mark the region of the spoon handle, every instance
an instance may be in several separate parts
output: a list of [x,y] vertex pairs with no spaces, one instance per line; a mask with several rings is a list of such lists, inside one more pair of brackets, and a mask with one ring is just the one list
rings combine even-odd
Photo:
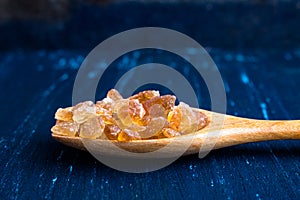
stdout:
[[287,140],[300,139],[300,120],[260,120],[243,118],[231,116],[226,115],[225,118],[223,127],[219,138],[215,148],[219,148],[229,146],[246,143],[273,140]]
[[[215,126],[212,122],[211,126],[199,132],[200,141],[197,141],[198,144],[209,143],[215,144],[213,149],[216,149],[235,145],[253,142],[267,141],[272,140],[294,140],[300,139],[300,120],[261,120],[245,118],[222,114],[204,110],[199,110],[206,114],[211,122],[217,119],[222,119],[223,124],[218,124]],[[219,134],[215,135],[211,133],[215,130],[220,130]],[[209,133],[202,136],[201,137],[201,133],[205,133]],[[203,138],[206,138],[204,142]]]

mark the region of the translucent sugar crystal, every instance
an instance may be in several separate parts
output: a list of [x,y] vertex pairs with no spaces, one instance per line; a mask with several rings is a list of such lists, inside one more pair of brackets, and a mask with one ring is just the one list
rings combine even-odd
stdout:
[[86,101],[81,103],[80,103],[74,106],[72,110],[73,114],[73,120],[78,123],[80,124],[86,121],[91,118],[95,117],[96,115],[96,107],[94,103],[90,101]]
[[128,129],[125,129],[121,131],[118,136],[117,140],[123,142],[134,140],[138,140],[142,138],[141,137],[138,132],[133,131]]
[[159,91],[149,90],[148,91],[144,91],[140,92],[139,93],[134,95],[128,98],[131,99],[129,100],[135,99],[139,100],[140,103],[144,103],[146,101],[155,97],[156,97],[160,96]]
[[67,107],[69,108],[60,108],[56,111],[55,115],[55,119],[62,121],[66,121],[71,122],[73,121],[72,117],[73,117],[72,111],[72,107]]
[[142,104],[136,99],[132,100],[129,100],[129,105],[128,109],[129,115],[134,123],[138,124],[139,125],[144,125],[144,121],[143,119],[146,113],[146,112]]
[[57,134],[69,136],[76,136],[79,129],[79,125],[75,122],[59,121],[57,121],[56,125],[53,127],[52,127],[51,131]]
[[149,112],[150,117],[154,118],[157,117],[165,117],[165,110],[163,106],[159,104],[154,104],[154,105],[150,107]]
[[115,122],[112,116],[112,114],[105,113],[107,114],[102,114],[100,115],[102,118],[105,124],[110,125],[114,124]]
[[182,114],[181,108],[179,106],[175,106],[169,113],[167,119],[169,123],[169,127],[177,131],[179,130],[179,126],[181,122]]
[[198,130],[202,129],[203,128],[207,125],[208,121],[208,120],[207,116],[203,113],[199,111],[194,110],[194,114],[196,115],[197,120],[196,122],[198,123],[197,127],[198,125]]
[[107,97],[113,100],[114,101],[122,100],[123,98],[120,93],[116,90],[115,89],[111,89],[107,94]]
[[166,118],[168,114],[174,106],[175,105],[176,97],[172,95],[166,95],[162,96],[156,96],[151,99],[148,100],[143,103],[145,109],[148,114],[150,112],[150,108],[156,104],[163,106],[160,108],[163,108],[164,116]]
[[92,117],[94,118],[90,118],[86,121],[80,125],[79,134],[80,137],[85,138],[95,139],[100,137],[104,131],[105,125],[101,117]]
[[106,139],[122,141],[127,141],[143,139],[154,139],[175,137],[184,134],[192,133],[206,126],[208,122],[207,116],[198,110],[194,110],[186,104],[181,102],[178,106],[175,106],[176,97],[172,95],[168,95],[160,96],[159,92],[154,90],[144,91],[134,95],[124,100],[117,90],[113,89],[107,93],[107,97],[95,104],[90,101],[83,102],[78,104],[73,107],[58,109],[55,115],[57,123],[51,130],[55,133],[68,136],[78,136],[83,138],[98,139]]
[[179,136],[182,135],[180,133],[175,130],[174,130],[171,128],[164,128],[162,131],[163,135],[168,138]]
[[102,110],[106,111],[110,111],[112,106],[112,104],[114,101],[112,99],[108,98],[104,98],[103,100],[99,101],[96,102],[97,112],[101,112]]
[[167,120],[163,117],[158,117],[156,118],[152,118],[148,125],[147,125],[145,130],[141,131],[138,132],[143,139],[152,137],[159,134],[166,125]]
[[182,102],[179,102],[181,103],[177,106],[180,108],[182,114],[181,119],[180,126],[179,124],[178,131],[184,134],[192,133],[198,130],[198,124],[197,117],[194,111],[186,104]]
[[129,114],[129,100],[125,99],[124,100],[120,100],[113,103],[112,108],[112,114],[118,126],[122,128],[125,127],[131,126],[132,124],[131,118]]
[[114,124],[114,121],[112,115],[112,103],[106,103],[102,100],[103,101],[97,101],[96,104],[96,114],[99,116],[101,116],[105,123],[106,124]]
[[118,138],[118,134],[122,131],[121,130],[117,125],[106,125],[104,131],[105,134],[108,139],[112,140],[116,140]]
[[124,130],[125,129],[127,129],[133,131],[140,131],[145,130],[145,127],[138,125],[133,121],[129,113],[130,112],[129,107],[129,101],[131,100],[125,99],[124,100],[120,100],[113,103],[112,107],[113,117],[116,124],[119,127]]
[[201,112],[199,111],[194,110],[186,104],[182,102],[177,106],[176,106],[169,112],[168,117],[169,127],[175,130],[185,134],[187,133],[191,133],[201,129],[207,125],[207,116]]

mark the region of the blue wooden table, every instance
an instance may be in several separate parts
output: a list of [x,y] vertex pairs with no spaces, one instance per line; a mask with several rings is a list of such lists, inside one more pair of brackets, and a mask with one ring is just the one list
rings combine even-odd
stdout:
[[[140,174],[132,174],[116,171],[100,163],[88,153],[62,145],[51,138],[50,128],[54,125],[54,114],[57,108],[71,105],[72,88],[78,68],[91,47],[71,48],[64,42],[65,48],[39,48],[39,44],[45,41],[43,37],[37,38],[37,42],[32,44],[33,48],[26,46],[26,38],[23,34],[23,46],[16,48],[13,38],[11,43],[7,42],[0,54],[0,111],[0,199],[99,199],[177,199],[181,198],[220,199],[300,199],[300,141],[275,141],[246,144],[213,151],[202,160],[196,155],[182,157],[169,166],[158,171]],[[296,37],[294,43],[280,43],[284,48],[272,47],[271,43],[266,42],[264,47],[256,48],[229,48],[224,41],[223,46],[211,45],[212,38],[203,39],[205,46],[220,70],[225,86],[227,97],[227,113],[243,117],[263,119],[300,119],[300,67],[300,46]],[[187,63],[164,52],[148,51],[126,54],[113,63],[110,69],[116,79],[129,69],[141,63],[159,61],[182,71],[186,77],[194,77],[188,72],[184,73],[183,69],[189,67]],[[201,107],[209,109],[210,101],[207,91],[200,80],[190,78],[198,94]],[[102,98],[113,82],[108,76],[103,88],[99,88],[97,97]],[[291,31],[290,35],[299,35],[299,29],[292,26]],[[22,33],[13,33],[19,42]],[[90,46],[97,45],[96,41],[89,40]],[[292,9],[291,14],[295,13],[300,20],[298,11]],[[96,8],[85,8],[87,13]],[[11,24],[9,31],[18,25]],[[185,31],[191,36],[197,33]],[[148,24],[145,21],[134,25]],[[39,25],[30,23],[31,28]],[[0,34],[2,38],[10,34]],[[111,33],[105,33],[103,39],[107,36]],[[204,20],[199,13],[198,18]],[[120,26],[125,27],[124,21]],[[261,35],[258,40],[263,40]],[[2,25],[2,31],[6,25]]]

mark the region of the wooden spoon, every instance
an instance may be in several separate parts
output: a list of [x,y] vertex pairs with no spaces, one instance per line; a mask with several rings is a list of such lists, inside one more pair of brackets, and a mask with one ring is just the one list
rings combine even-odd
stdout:
[[[201,109],[197,109],[207,115],[208,119],[208,125],[204,128],[194,133],[193,133],[171,138],[140,140],[136,140],[128,142],[121,142],[109,140],[93,139],[101,148],[101,153],[108,155],[113,155],[117,153],[112,149],[110,144],[114,144],[121,148],[131,152],[140,153],[151,152],[162,148],[171,143],[173,143],[172,148],[166,148],[162,153],[171,156],[181,150],[184,145],[188,145],[186,150],[183,155],[198,153],[200,149],[208,151],[212,149],[217,149],[246,143],[273,140],[285,140],[300,139],[300,120],[262,120],[250,119],[221,114]],[[52,137],[56,140],[66,145],[83,150],[88,150],[84,144],[83,140],[87,141],[89,139],[83,139],[79,137],[72,137],[66,136],[53,132]]]

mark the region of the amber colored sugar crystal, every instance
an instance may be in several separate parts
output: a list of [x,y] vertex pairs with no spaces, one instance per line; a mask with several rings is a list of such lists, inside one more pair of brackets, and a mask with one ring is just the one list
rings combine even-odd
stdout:
[[112,104],[109,100],[107,103],[103,100],[101,101],[97,101],[95,105],[96,105],[96,114],[97,116],[101,116],[103,120],[105,123],[106,124],[114,124],[114,120],[112,116]]
[[146,112],[143,106],[137,99],[133,99],[135,100],[129,100],[128,111],[130,117],[133,122],[139,125],[146,125],[147,121],[148,120],[144,120],[144,116],[146,115]]
[[179,125],[178,130],[180,133],[186,134],[194,132],[198,130],[198,124],[199,122],[196,115],[192,109],[186,104],[182,102],[180,102],[178,106],[180,109],[182,114],[181,115],[181,120]]
[[154,136],[159,135],[159,134],[166,125],[166,119],[162,117],[155,117],[157,118],[152,118],[148,125],[147,125],[145,130],[141,131],[138,132],[143,139],[149,138]]
[[168,95],[160,96],[159,91],[144,91],[125,99],[121,96],[117,90],[113,89],[108,92],[107,97],[95,104],[90,101],[83,102],[78,104],[73,107],[63,108],[59,108],[55,114],[56,124],[52,129],[53,132],[63,135],[94,139],[104,139],[117,140],[121,142],[144,139],[154,139],[174,137],[194,132],[201,129],[207,125],[207,116],[199,111],[194,110],[186,104],[182,102],[177,106],[175,106],[176,97],[172,95]]
[[129,113],[129,100],[125,99],[124,100],[120,100],[115,102],[113,105],[113,112],[112,110],[113,115],[112,115],[116,123],[119,127],[123,129],[133,126],[133,122],[131,117]]
[[89,101],[85,101],[85,102],[80,103],[74,106],[72,110],[73,114],[73,120],[78,123],[81,124],[88,120],[88,119],[96,116],[96,106],[93,102]]
[[197,129],[199,130],[203,128],[207,125],[208,121],[208,120],[207,116],[203,113],[199,111],[194,111],[195,115],[196,115]]
[[162,131],[163,135],[168,138],[175,137],[176,136],[180,136],[181,134],[175,130],[174,130],[171,128],[164,128]]
[[72,116],[73,118],[72,107],[67,107],[69,108],[59,108],[55,114],[55,119],[58,120],[71,122],[73,121]]
[[172,95],[165,95],[163,96],[156,96],[151,99],[148,100],[143,103],[145,104],[143,104],[147,113],[151,112],[150,111],[150,108],[155,105],[161,105],[164,110],[165,116],[166,118],[168,114],[175,105],[176,97]]
[[174,130],[178,131],[180,123],[181,123],[182,113],[180,107],[177,106],[173,108],[169,113],[167,119],[169,123],[170,128],[172,128]]
[[62,135],[69,136],[76,136],[79,129],[79,125],[78,124],[74,122],[64,121],[57,121],[55,126],[53,126],[51,130],[56,133],[58,133]]
[[108,139],[112,140],[116,140],[118,138],[118,134],[122,131],[121,130],[117,125],[106,125],[104,131],[105,134]]
[[117,140],[123,142],[134,140],[142,139],[141,138],[141,137],[137,132],[129,130],[130,129],[125,129],[121,131],[118,136]]
[[92,117],[94,118],[89,118],[88,120],[81,124],[80,123],[79,135],[80,137],[85,138],[95,139],[101,136],[103,132],[105,127],[105,123],[103,121],[101,117]]
[[147,90],[149,91],[145,91],[139,92],[140,93],[134,95],[128,98],[131,100],[136,99],[141,103],[145,103],[144,102],[153,98],[156,97],[160,96],[160,95],[158,91],[151,90]]
[[111,89],[107,94],[107,98],[109,98],[113,100],[113,101],[122,100],[123,98],[120,93],[116,90],[115,89]]

